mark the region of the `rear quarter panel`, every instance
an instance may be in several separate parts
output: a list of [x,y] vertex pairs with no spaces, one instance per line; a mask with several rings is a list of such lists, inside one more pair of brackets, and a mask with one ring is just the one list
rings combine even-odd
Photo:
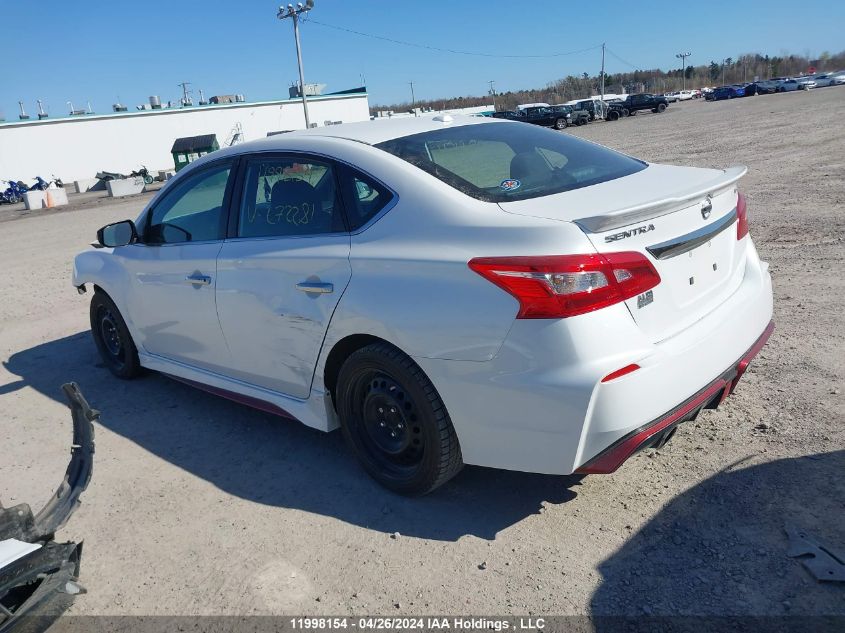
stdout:
[[490,360],[498,352],[518,312],[517,300],[467,267],[473,257],[520,255],[541,255],[595,251],[580,229],[570,223],[504,213],[498,205],[474,200],[406,162],[375,149],[382,155],[379,166],[372,163],[370,173],[391,186],[400,198],[396,206],[369,228],[352,236],[351,253],[352,279],[336,310],[326,340],[325,350],[330,350],[334,343],[351,334],[370,334],[389,341],[411,356],[479,362]]

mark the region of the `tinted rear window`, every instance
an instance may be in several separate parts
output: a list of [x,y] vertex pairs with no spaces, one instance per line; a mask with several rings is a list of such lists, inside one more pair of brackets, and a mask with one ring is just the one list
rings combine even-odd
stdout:
[[381,143],[375,146],[407,161],[455,188],[477,199],[493,202],[504,202],[529,199],[585,187],[630,175],[645,168],[646,163],[564,133],[524,123],[503,124],[485,123],[454,127],[402,137]]

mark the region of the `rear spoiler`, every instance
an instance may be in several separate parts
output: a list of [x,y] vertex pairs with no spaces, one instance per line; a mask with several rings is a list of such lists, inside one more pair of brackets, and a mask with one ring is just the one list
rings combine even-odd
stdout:
[[593,233],[599,233],[669,214],[708,195],[712,197],[720,194],[732,186],[747,173],[747,166],[733,166],[724,170],[710,181],[703,184],[694,190],[676,197],[660,198],[644,203],[632,206],[619,208],[599,215],[579,219],[574,222],[586,232]]

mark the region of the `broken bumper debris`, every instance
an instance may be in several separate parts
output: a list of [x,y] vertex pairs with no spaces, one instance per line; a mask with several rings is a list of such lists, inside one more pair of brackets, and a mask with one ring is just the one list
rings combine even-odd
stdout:
[[67,521],[78,505],[80,496],[87,488],[92,473],[94,449],[94,422],[100,414],[89,407],[76,383],[67,383],[62,388],[70,406],[73,422],[73,438],[70,461],[61,484],[46,505],[35,515],[26,503],[7,508],[0,505],[0,633],[6,633],[20,628],[28,631],[44,631],[72,602],[75,596],[85,590],[78,582],[82,543],[55,543],[55,534]]

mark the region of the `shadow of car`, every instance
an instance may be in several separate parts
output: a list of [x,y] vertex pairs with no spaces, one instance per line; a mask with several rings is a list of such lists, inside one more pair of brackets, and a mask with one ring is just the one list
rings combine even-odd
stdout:
[[89,332],[82,332],[15,353],[3,365],[20,379],[0,388],[0,395],[28,387],[58,401],[56,385],[69,376],[79,383],[93,406],[108,413],[98,423],[153,454],[218,487],[223,493],[266,505],[296,509],[332,517],[373,530],[452,542],[467,534],[490,540],[500,531],[539,511],[544,504],[562,504],[574,499],[581,476],[551,476],[469,467],[434,494],[419,498],[407,498],[388,491],[367,476],[344,447],[340,433],[325,434],[291,421],[217,397],[154,373],[130,382],[117,379],[103,367]]
[[788,557],[787,525],[795,525],[835,550],[845,544],[845,522],[841,521],[845,489],[845,450],[747,465],[740,461],[676,497],[598,568],[603,580],[590,601],[596,631],[624,630],[626,625],[650,626],[650,630],[750,630],[833,631],[845,626],[845,607],[841,584],[817,581],[804,567],[800,559]]

